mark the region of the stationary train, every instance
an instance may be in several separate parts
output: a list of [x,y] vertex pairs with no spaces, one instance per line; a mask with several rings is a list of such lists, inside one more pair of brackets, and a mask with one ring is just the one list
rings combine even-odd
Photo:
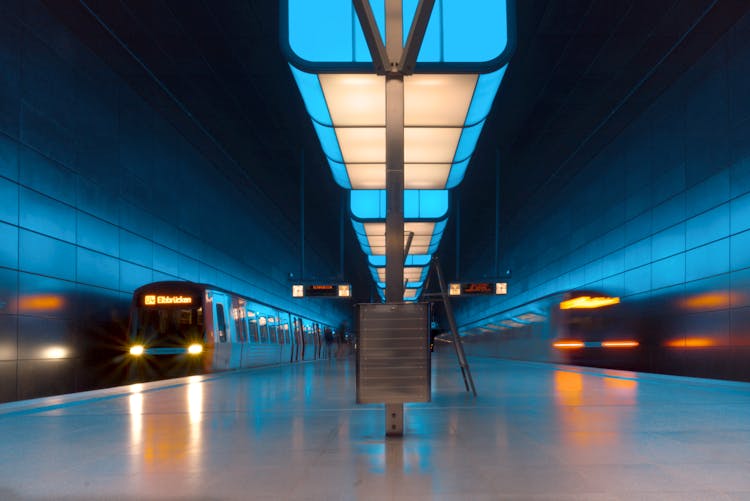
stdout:
[[178,281],[155,282],[138,288],[133,295],[130,317],[128,353],[132,374],[182,375],[187,373],[210,372],[289,362],[312,360],[326,356],[324,331],[333,327],[210,285]]
[[675,295],[652,296],[644,299],[624,298],[603,291],[575,290],[547,296],[477,322],[461,331],[464,347],[468,354],[629,370],[741,380],[750,380],[750,325],[743,325],[730,314],[732,301],[737,301],[737,295],[721,290],[697,291]]

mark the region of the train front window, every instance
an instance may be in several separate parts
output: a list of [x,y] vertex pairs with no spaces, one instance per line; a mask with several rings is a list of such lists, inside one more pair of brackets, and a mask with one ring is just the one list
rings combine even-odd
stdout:
[[135,335],[137,341],[152,345],[182,345],[186,342],[202,342],[204,329],[202,307],[185,309],[177,308],[165,308],[161,309],[147,308],[138,308],[138,326]]

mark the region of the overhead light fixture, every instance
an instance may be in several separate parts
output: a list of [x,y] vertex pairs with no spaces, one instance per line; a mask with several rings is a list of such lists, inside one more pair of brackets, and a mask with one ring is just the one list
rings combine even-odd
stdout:
[[[513,0],[475,0],[469,5],[460,0],[435,0],[434,6],[415,22],[422,2],[403,1],[404,42],[411,38],[411,27],[420,26],[416,50],[400,61],[398,70],[403,77],[403,126],[404,222],[405,244],[412,233],[407,261],[405,299],[418,299],[426,270],[432,254],[436,251],[447,222],[448,196],[446,190],[457,186],[463,178],[507,67],[515,38]],[[378,283],[385,282],[380,269],[385,266],[386,102],[386,68],[382,65],[385,45],[385,3],[381,0],[286,0],[281,3],[282,46],[336,183],[343,188],[353,190],[350,207],[353,225],[360,245],[369,258],[382,257],[379,266],[370,261],[372,278]],[[366,38],[359,16],[369,8],[372,19],[364,20],[369,32]],[[408,263],[409,257],[428,256],[422,265]],[[412,44],[406,43],[404,52],[408,54]]]

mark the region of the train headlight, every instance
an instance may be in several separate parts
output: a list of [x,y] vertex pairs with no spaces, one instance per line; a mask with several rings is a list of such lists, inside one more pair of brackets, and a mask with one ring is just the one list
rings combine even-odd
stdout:
[[143,345],[134,345],[129,349],[130,354],[135,356],[139,356],[143,354],[145,350]]
[[200,344],[194,343],[196,344],[191,344],[188,348],[188,353],[193,355],[202,353],[204,347]]

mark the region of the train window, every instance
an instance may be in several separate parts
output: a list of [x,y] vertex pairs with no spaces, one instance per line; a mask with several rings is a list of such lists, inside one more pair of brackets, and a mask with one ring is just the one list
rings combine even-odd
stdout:
[[259,334],[257,322],[255,320],[251,320],[250,323],[250,338],[251,342],[258,343],[259,341]]
[[269,342],[272,343],[276,343],[277,341],[277,330],[275,326],[271,325],[270,327],[269,325]]
[[203,324],[202,309],[139,309],[135,316],[137,324],[134,328],[133,336],[145,341],[159,339],[159,343],[173,344],[171,343],[182,344],[185,337],[198,340],[203,337]]
[[268,342],[269,337],[267,324],[265,323],[261,323],[260,330],[260,343],[264,343]]
[[227,336],[225,315],[223,303],[216,303],[217,329],[218,329],[219,341],[223,343],[227,342]]

